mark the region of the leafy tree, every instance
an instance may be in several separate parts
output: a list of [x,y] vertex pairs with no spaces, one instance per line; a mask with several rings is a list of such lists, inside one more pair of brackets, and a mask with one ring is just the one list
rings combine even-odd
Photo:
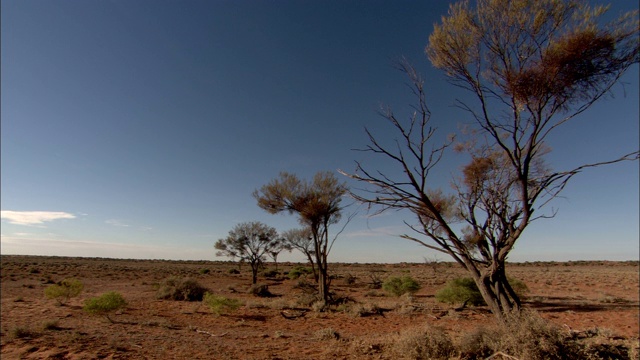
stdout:
[[224,239],[219,239],[214,246],[218,251],[215,256],[225,256],[233,259],[237,258],[241,262],[248,262],[252,270],[252,284],[256,284],[258,272],[265,259],[272,251],[280,246],[281,241],[275,229],[260,222],[245,222],[237,225],[230,231],[228,236]]
[[338,181],[334,174],[329,172],[318,172],[310,182],[301,180],[294,174],[282,172],[278,178],[263,186],[253,194],[257,201],[259,207],[273,214],[284,212],[298,215],[300,223],[310,229],[318,274],[319,296],[325,302],[329,300],[329,287],[328,264],[327,259],[333,244],[345,226],[332,240],[329,236],[329,227],[340,220],[343,208],[340,204],[347,191],[346,185]]
[[282,233],[283,242],[291,249],[295,249],[299,251],[304,255],[305,255],[312,269],[315,281],[318,282],[318,273],[316,269],[314,260],[315,254],[315,248],[312,233],[310,228],[306,227],[307,228],[291,229]]
[[431,115],[425,99],[423,81],[413,68],[405,62],[399,66],[411,79],[411,86],[418,100],[413,117],[406,123],[400,121],[389,108],[383,114],[400,136],[393,147],[386,147],[368,131],[371,145],[363,149],[391,160],[402,170],[395,174],[367,170],[358,162],[355,173],[346,175],[372,186],[352,195],[358,200],[382,211],[393,209],[409,209],[418,221],[408,226],[419,235],[402,235],[407,239],[447,254],[468,271],[490,309],[501,321],[510,310],[520,308],[520,301],[505,275],[505,263],[508,255],[529,224],[539,219],[552,218],[556,213],[540,210],[560,194],[572,177],[587,168],[638,159],[638,150],[605,162],[581,164],[562,170],[552,170],[546,161],[549,150],[547,139],[560,127],[572,121],[609,92],[629,67],[639,61],[638,12],[628,13],[606,25],[599,20],[607,9],[603,7],[592,8],[578,0],[478,0],[475,9],[466,1],[455,3],[430,36],[426,52],[432,64],[445,72],[452,84],[470,92],[474,104],[458,100],[457,106],[468,113],[475,122],[465,141],[457,143],[455,149],[471,157],[460,176],[453,179],[453,192],[431,188],[429,175],[455,140],[434,144],[435,129],[430,122]]

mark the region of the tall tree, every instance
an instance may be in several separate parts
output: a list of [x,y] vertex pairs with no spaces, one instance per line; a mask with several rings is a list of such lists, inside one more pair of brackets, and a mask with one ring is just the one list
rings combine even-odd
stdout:
[[342,212],[341,201],[347,190],[346,185],[338,180],[332,172],[318,172],[310,182],[300,179],[295,175],[283,171],[278,178],[256,190],[253,194],[257,201],[259,207],[272,214],[287,212],[298,215],[300,223],[310,229],[313,242],[314,252],[318,274],[318,281],[319,297],[326,302],[330,300],[329,287],[330,281],[328,273],[328,256],[337,237],[344,228],[331,240],[329,234],[329,227],[337,223],[341,218]]
[[280,246],[281,241],[275,229],[260,222],[245,222],[237,225],[231,230],[226,238],[218,240],[214,246],[218,251],[215,256],[224,256],[239,260],[239,262],[248,262],[252,270],[252,283],[257,284],[257,275],[259,270],[266,258],[272,251]]
[[301,252],[307,259],[311,267],[315,281],[318,282],[318,272],[316,268],[314,259],[315,257],[315,243],[313,238],[311,229],[307,227],[303,228],[293,229],[283,232],[282,235],[283,242],[287,245],[289,249],[295,249]]
[[394,147],[386,147],[367,130],[371,143],[365,150],[392,160],[401,171],[393,175],[367,170],[358,162],[355,173],[345,175],[372,186],[351,194],[358,200],[382,211],[390,209],[408,209],[417,217],[417,223],[407,224],[417,233],[427,237],[408,235],[402,237],[449,255],[470,273],[492,311],[501,320],[507,312],[520,307],[520,300],[507,281],[505,266],[507,256],[528,225],[535,220],[552,217],[556,214],[540,210],[560,194],[572,177],[587,168],[638,158],[638,150],[609,161],[576,165],[572,168],[553,171],[545,161],[550,150],[545,142],[555,130],[576,118],[607,93],[631,65],[639,61],[638,12],[628,13],[607,25],[598,20],[607,11],[605,7],[590,8],[582,1],[538,0],[478,0],[474,9],[465,1],[452,5],[440,24],[436,24],[425,51],[434,66],[444,71],[454,85],[469,91],[477,103],[457,102],[457,106],[467,112],[476,123],[467,140],[456,144],[456,149],[469,154],[470,160],[458,178],[454,178],[452,192],[429,188],[429,175],[454,140],[436,146],[422,80],[412,67],[403,62],[400,67],[409,77],[418,100],[413,117],[405,124],[389,109],[383,114],[400,136]]

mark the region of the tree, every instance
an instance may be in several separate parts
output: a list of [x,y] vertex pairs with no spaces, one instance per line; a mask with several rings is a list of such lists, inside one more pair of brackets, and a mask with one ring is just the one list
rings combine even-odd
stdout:
[[273,180],[268,184],[255,191],[253,195],[256,199],[259,207],[272,214],[287,212],[298,215],[301,224],[310,229],[318,275],[318,281],[319,297],[326,302],[330,300],[329,287],[328,264],[327,260],[333,244],[346,225],[340,231],[331,241],[329,234],[329,226],[339,222],[343,208],[340,204],[347,191],[346,185],[338,181],[334,174],[329,172],[318,172],[310,182],[301,180],[295,175],[283,171],[278,178]]
[[252,283],[256,285],[258,272],[265,259],[272,250],[279,247],[281,240],[278,236],[276,229],[268,226],[260,222],[245,222],[237,225],[231,230],[226,238],[218,240],[214,246],[218,251],[215,256],[225,256],[233,259],[238,258],[239,262],[248,262],[252,270]]
[[315,254],[315,243],[313,238],[311,229],[307,227],[303,228],[297,229],[292,229],[284,232],[282,235],[283,242],[287,245],[289,249],[295,249],[299,251],[304,255],[305,255],[311,267],[315,281],[318,282],[318,272],[316,268],[314,260]]
[[409,209],[417,219],[417,223],[407,223],[419,236],[406,235],[402,237],[447,254],[468,271],[493,313],[501,320],[508,311],[520,308],[520,300],[508,282],[505,271],[506,258],[528,225],[539,219],[552,218],[556,212],[544,213],[541,209],[560,194],[572,177],[588,168],[639,158],[638,150],[609,161],[584,164],[555,172],[546,163],[548,152],[547,139],[557,129],[577,117],[605,95],[631,65],[639,61],[638,32],[638,12],[629,13],[610,23],[602,25],[599,20],[606,10],[603,6],[592,9],[580,1],[532,0],[478,0],[475,10],[466,1],[454,4],[430,36],[426,52],[432,64],[445,72],[452,84],[469,91],[476,104],[457,101],[457,106],[469,114],[475,123],[466,141],[455,144],[455,148],[471,157],[460,176],[453,179],[453,190],[449,193],[429,187],[429,174],[442,159],[444,152],[455,143],[453,138],[439,145],[434,144],[435,129],[430,124],[431,114],[427,105],[422,80],[413,67],[404,62],[399,67],[411,78],[411,87],[418,100],[413,116],[407,123],[401,122],[389,108],[383,114],[400,136],[393,147],[385,146],[368,131],[370,145],[363,150],[385,157],[397,165],[401,171],[394,175],[366,169],[357,162],[355,173],[345,175],[371,186],[351,194],[354,198],[382,212],[391,209]]

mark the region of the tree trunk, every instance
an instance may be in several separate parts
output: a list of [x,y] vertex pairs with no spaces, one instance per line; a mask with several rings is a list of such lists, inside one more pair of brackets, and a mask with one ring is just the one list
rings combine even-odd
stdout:
[[508,282],[504,266],[494,266],[490,270],[479,276],[474,276],[479,273],[472,272],[476,284],[483,298],[494,315],[499,321],[503,322],[507,314],[515,310],[520,310],[521,303],[519,298]]
[[259,263],[251,263],[252,273],[252,284],[256,284],[257,282],[257,278],[259,267]]

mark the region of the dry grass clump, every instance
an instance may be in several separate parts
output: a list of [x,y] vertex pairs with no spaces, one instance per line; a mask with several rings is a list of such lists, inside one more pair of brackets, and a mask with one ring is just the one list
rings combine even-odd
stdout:
[[268,285],[264,284],[254,284],[249,288],[248,293],[253,295],[257,297],[271,297],[275,296],[269,291]]
[[198,281],[188,278],[181,279],[173,276],[162,281],[159,286],[156,295],[157,299],[165,299],[179,301],[202,301],[204,295],[208,290],[197,282]]
[[435,359],[450,359],[456,356],[458,353],[451,339],[442,329],[435,327],[424,327],[420,328],[415,328],[407,330],[399,334],[393,341],[392,351],[394,356],[398,358],[420,360]]
[[524,310],[520,312],[507,315],[504,324],[498,324],[489,328],[481,327],[470,333],[466,334],[461,338],[459,346],[461,359],[468,359],[485,358],[499,352],[521,359],[539,360],[564,359],[584,359],[583,346],[571,339],[567,333],[557,326],[545,320],[533,311]]
[[335,329],[328,327],[330,328],[327,328],[321,329],[315,332],[315,338],[319,340],[331,340],[333,339],[338,340],[340,337],[339,333],[334,330]]

